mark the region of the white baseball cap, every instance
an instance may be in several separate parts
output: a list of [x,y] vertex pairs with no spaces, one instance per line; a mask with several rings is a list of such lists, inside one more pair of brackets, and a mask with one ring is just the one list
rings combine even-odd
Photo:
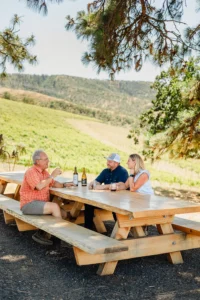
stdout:
[[115,153],[111,153],[108,157],[104,157],[108,160],[114,161],[120,163],[120,158],[119,154]]

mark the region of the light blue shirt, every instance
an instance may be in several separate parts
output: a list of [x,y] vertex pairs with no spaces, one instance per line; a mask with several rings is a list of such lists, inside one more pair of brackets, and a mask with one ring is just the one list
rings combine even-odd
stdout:
[[150,194],[150,195],[154,194],[154,192],[151,185],[150,179],[150,175],[148,171],[147,170],[143,170],[141,168],[137,174],[136,174],[134,178],[134,182],[136,182],[138,178],[139,178],[141,174],[145,173],[147,174],[149,179],[148,180],[148,181],[143,184],[140,188],[135,191],[136,192],[146,194]]

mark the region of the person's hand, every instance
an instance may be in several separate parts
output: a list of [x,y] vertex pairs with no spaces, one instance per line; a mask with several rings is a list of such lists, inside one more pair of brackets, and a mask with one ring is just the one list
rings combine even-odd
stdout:
[[90,182],[88,186],[88,189],[91,190],[95,188],[95,180],[94,180]]
[[54,179],[55,177],[62,174],[62,172],[60,168],[56,168],[51,174],[51,175]]
[[63,185],[63,187],[68,187],[77,186],[72,182],[65,182]]
[[96,185],[96,186],[92,188],[95,190],[104,190],[105,188],[105,186],[103,185]]

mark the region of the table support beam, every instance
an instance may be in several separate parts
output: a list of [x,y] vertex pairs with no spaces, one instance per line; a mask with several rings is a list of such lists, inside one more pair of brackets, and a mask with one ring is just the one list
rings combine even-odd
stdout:
[[[180,251],[176,251],[178,252],[168,253],[167,255],[168,261],[172,263],[172,264],[176,264],[183,263],[183,260],[182,255]],[[157,225],[157,228],[159,233],[164,235],[172,233],[174,233],[174,231],[172,225],[173,224],[161,224]]]

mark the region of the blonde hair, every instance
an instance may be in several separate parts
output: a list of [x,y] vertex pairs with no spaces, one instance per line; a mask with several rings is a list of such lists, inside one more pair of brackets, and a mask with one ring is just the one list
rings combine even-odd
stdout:
[[132,154],[129,156],[131,160],[135,161],[135,167],[134,174],[137,174],[141,169],[144,170],[145,168],[143,160],[138,154]]

